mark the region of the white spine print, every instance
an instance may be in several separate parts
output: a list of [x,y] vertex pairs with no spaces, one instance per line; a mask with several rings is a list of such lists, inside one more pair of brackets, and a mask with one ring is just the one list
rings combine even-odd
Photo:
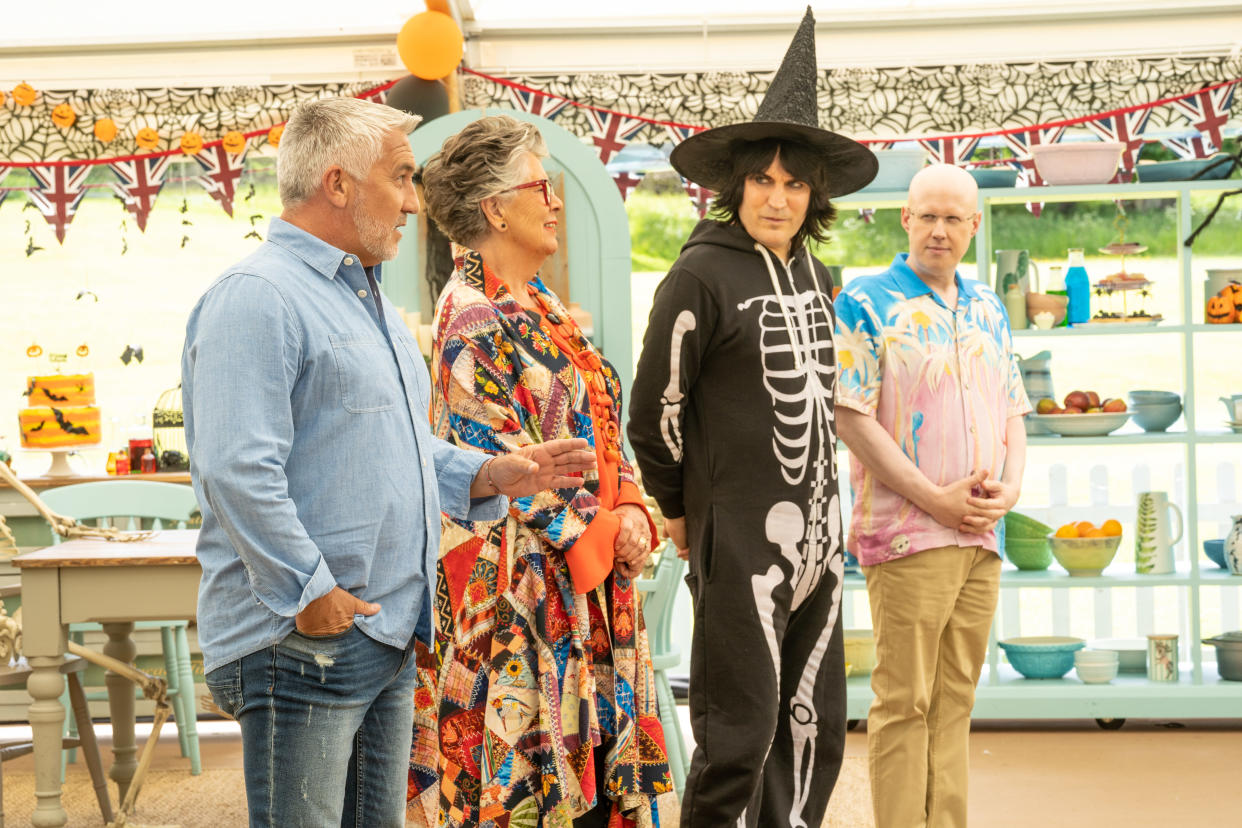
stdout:
[[682,341],[686,333],[695,329],[696,319],[692,311],[686,309],[679,313],[673,326],[670,344],[669,371],[669,379],[661,399],[663,410],[660,423],[661,434],[674,462],[680,462],[683,450],[679,421],[684,396],[680,389],[680,373]]

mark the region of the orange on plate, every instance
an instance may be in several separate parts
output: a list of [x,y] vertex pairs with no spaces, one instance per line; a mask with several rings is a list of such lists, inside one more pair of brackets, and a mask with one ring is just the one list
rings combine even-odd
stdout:
[[1109,519],[1102,524],[1101,528],[1105,536],[1114,537],[1122,534],[1122,527],[1119,521],[1113,519]]

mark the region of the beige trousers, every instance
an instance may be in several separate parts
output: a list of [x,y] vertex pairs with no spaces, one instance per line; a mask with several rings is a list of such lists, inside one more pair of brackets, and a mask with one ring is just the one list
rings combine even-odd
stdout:
[[864,567],[877,646],[877,661],[871,682],[875,697],[868,716],[869,767],[876,828],[961,828],[967,824],[968,752],[970,717],[996,603],[1001,563],[997,555],[980,547],[952,546],[926,550],[879,565]]

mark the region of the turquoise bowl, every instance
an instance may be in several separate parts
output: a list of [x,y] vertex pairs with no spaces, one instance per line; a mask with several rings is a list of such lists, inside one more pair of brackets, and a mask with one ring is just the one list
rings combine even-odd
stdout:
[[1154,182],[1190,180],[1194,175],[1202,170],[1209,169],[1199,180],[1210,180],[1228,178],[1235,165],[1227,156],[1218,156],[1213,158],[1177,160],[1137,165],[1136,170],[1138,181],[1143,183]]
[[1224,539],[1212,539],[1203,541],[1204,552],[1207,557],[1220,568],[1225,569],[1229,568],[1224,553]]
[[1018,171],[1012,168],[975,168],[967,170],[972,176],[980,188],[1011,188],[1016,186]]
[[1064,677],[1074,665],[1074,652],[1085,647],[1085,641],[1079,638],[1063,636],[1043,636],[1041,637],[1021,637],[999,641],[998,644],[1005,652],[1009,662],[1017,672],[1027,678],[1036,679],[1050,679]]

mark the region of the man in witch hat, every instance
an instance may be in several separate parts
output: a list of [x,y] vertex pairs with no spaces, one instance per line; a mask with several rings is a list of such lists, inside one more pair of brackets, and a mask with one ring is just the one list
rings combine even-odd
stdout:
[[819,826],[840,768],[845,729],[845,691],[840,606],[843,568],[833,400],[836,371],[831,275],[808,251],[808,240],[824,241],[836,213],[829,199],[863,188],[876,175],[877,159],[863,145],[819,127],[813,18],[809,9],[753,121],[716,128],[692,136],[675,149],[670,161],[683,176],[717,193],[712,217],[699,223],[656,293],[632,392],[628,431],[646,487],[664,512],[666,533],[689,563],[695,618],[691,658],[690,709],[696,747],[683,798],[683,826]]

